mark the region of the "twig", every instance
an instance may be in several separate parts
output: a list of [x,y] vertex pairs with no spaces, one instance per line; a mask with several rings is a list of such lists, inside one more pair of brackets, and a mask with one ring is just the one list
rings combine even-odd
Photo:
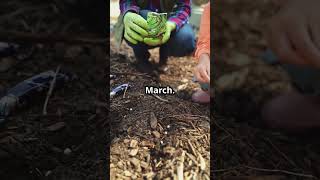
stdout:
[[33,7],[34,6],[28,7],[24,7],[17,10],[8,14],[7,14],[0,16],[0,22],[4,21],[5,20],[10,20],[10,19],[15,17],[15,16],[27,13],[29,11],[33,11],[37,10],[38,11],[42,9],[48,8],[50,6],[45,5],[47,6],[43,6]]
[[204,159],[201,154],[201,153],[198,152],[198,154],[200,162],[200,167],[201,171],[205,171],[206,167],[206,164]]
[[126,75],[139,76],[152,77],[150,75],[141,73],[132,73],[126,72],[122,73],[118,72],[114,72],[110,74],[121,75]]
[[220,169],[214,170],[212,171],[216,173],[223,172],[228,172],[239,168],[237,165],[236,167],[232,167],[227,169]]
[[13,31],[0,31],[0,41],[11,42],[23,43],[28,42],[39,43],[43,43],[48,44],[60,42],[72,44],[87,44],[104,45],[107,43],[107,39],[95,38],[85,37],[81,37],[81,35],[61,34],[41,34],[37,33],[37,34],[33,33],[29,33]]
[[243,166],[249,169],[255,170],[258,171],[268,172],[277,173],[281,173],[289,175],[301,177],[315,179],[319,179],[315,177],[316,176],[306,174],[298,173],[285,170],[275,169],[266,169],[253,167],[247,166]]
[[210,122],[210,118],[206,116],[197,115],[191,114],[180,114],[178,115],[173,114],[169,115],[163,118],[201,118],[201,119],[203,118],[208,121]]
[[157,95],[153,94],[150,94],[153,96],[157,99],[161,101],[166,102],[167,102],[168,104],[169,100],[164,99]]
[[293,160],[289,159],[289,157],[285,155],[282,151],[273,144],[269,138],[265,138],[265,139],[278,153],[282,156],[284,156],[282,157],[292,165],[295,167],[297,167],[297,166]]
[[124,92],[123,97],[124,99],[128,88],[127,86]]
[[223,127],[219,125],[216,121],[213,121],[216,126],[222,130],[227,134],[230,136],[234,139],[234,136],[227,130]]
[[47,94],[45,102],[43,108],[43,115],[47,115],[47,108],[48,102],[54,88],[56,81],[57,74],[59,73],[60,67],[59,65],[56,70],[55,74],[50,84],[50,87]]
[[183,149],[182,154],[180,158],[180,162],[178,164],[177,168],[177,172],[178,180],[183,180],[184,178],[184,166],[185,156],[185,152]]
[[212,122],[216,125],[216,126],[222,130],[230,136],[231,136],[232,140],[235,141],[233,140],[238,140],[243,143],[248,145],[250,147],[255,151],[257,151],[257,150],[252,144],[247,141],[243,140],[240,136],[240,138],[236,138],[227,130],[221,125],[220,125],[215,121]]
[[187,140],[189,147],[190,145],[190,149],[192,150],[194,156],[197,156],[197,153],[190,140],[188,138],[188,142]]
[[199,166],[199,164],[195,159],[193,156],[194,155],[192,155],[187,152],[186,153],[186,154],[189,158],[190,159],[197,165],[195,166]]

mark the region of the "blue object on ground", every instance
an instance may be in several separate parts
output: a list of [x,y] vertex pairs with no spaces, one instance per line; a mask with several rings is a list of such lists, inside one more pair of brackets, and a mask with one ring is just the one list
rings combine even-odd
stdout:
[[210,87],[209,84],[210,83],[202,83],[198,82],[196,78],[194,76],[192,79],[193,82],[198,83],[199,83],[202,90],[204,91],[208,91]]
[[130,88],[131,86],[128,84],[123,84],[113,89],[110,93],[110,98],[111,98],[122,93],[126,91],[126,89]]

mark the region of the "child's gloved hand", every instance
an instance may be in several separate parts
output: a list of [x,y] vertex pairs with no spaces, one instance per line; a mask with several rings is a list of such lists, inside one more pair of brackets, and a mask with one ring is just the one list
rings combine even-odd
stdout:
[[147,29],[148,27],[147,21],[141,16],[135,13],[129,12],[127,12],[124,17],[124,21],[123,19],[125,29],[124,38],[133,44],[137,44],[138,42],[142,42],[144,37],[148,35]]
[[167,42],[170,38],[171,32],[176,28],[176,24],[172,22],[168,21],[166,23],[166,31],[163,35],[161,39],[161,37],[157,38],[144,38],[144,43],[150,46],[156,46],[161,45]]
[[269,28],[267,33],[268,37],[268,41],[271,48],[284,63],[287,63],[301,65],[309,65],[313,66],[320,67],[320,13],[319,9],[320,5],[320,0],[308,0],[304,1],[298,0],[291,0],[282,3],[282,10],[270,20],[269,24]]
[[196,80],[202,83],[210,83],[210,58],[208,54],[202,54],[200,57],[198,65],[195,67],[194,72],[194,73]]

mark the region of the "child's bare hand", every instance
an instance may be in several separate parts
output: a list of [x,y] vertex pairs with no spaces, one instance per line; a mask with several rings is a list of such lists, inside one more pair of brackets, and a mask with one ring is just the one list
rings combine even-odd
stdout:
[[320,4],[320,0],[288,0],[283,5],[283,9],[269,21],[268,37],[268,41],[271,48],[279,57],[284,63],[296,64],[301,65],[308,65],[320,67],[320,9],[319,11]]
[[198,65],[195,67],[194,72],[195,77],[197,80],[198,81],[202,83],[209,83],[210,81],[210,58],[208,54],[202,54],[200,57]]

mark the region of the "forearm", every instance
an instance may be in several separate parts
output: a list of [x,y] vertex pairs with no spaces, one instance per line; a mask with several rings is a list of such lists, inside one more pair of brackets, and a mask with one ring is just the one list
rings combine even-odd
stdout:
[[168,20],[176,24],[176,30],[179,30],[183,25],[187,23],[189,18],[191,14],[191,7],[190,0],[179,0],[179,2],[177,4],[177,9],[174,15],[170,17],[169,18]]
[[209,47],[204,44],[202,45],[198,46],[195,52],[195,56],[194,54],[196,60],[199,61],[197,60],[201,59],[201,56],[206,56],[210,57],[210,47]]
[[136,0],[120,0],[119,2],[120,10],[121,14],[125,14],[126,12],[130,11],[138,13],[140,9],[138,5],[137,4]]
[[196,59],[200,59],[200,56],[203,54],[208,54],[210,57],[210,39],[211,41],[210,34],[210,4],[207,4],[204,9],[203,15],[202,15],[201,19],[199,35],[196,49],[195,54]]

